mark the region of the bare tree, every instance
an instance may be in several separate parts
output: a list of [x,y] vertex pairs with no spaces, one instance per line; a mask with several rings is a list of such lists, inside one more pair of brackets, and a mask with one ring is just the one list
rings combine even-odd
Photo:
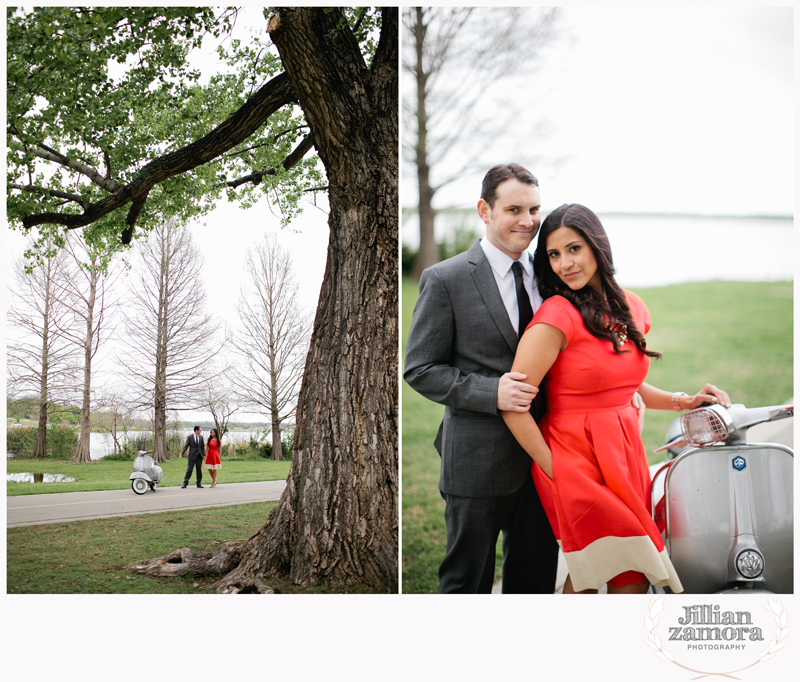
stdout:
[[105,431],[111,435],[114,445],[114,453],[121,452],[123,448],[122,439],[133,426],[136,416],[130,406],[131,400],[128,390],[119,385],[114,386],[107,386],[100,390],[95,400],[95,411],[93,415],[92,422],[95,428]]
[[170,219],[153,230],[141,248],[140,273],[130,293],[130,303],[125,309],[125,324],[128,335],[120,362],[127,369],[128,378],[135,389],[135,406],[154,411],[154,459],[159,462],[166,461],[166,409],[196,409],[201,405],[203,382],[212,379],[205,371],[209,360],[218,352],[219,348],[211,349],[216,330],[204,308],[206,296],[203,288],[202,257],[192,242],[187,228]]
[[280,246],[274,233],[267,233],[261,241],[248,251],[245,268],[249,276],[249,284],[240,294],[236,307],[241,324],[239,329],[232,334],[231,343],[241,363],[239,370],[233,374],[237,395],[241,401],[267,414],[271,423],[272,449],[271,459],[283,460],[281,441],[281,423],[295,416],[298,396],[310,337],[311,320],[308,314],[300,308],[296,300],[298,288],[290,255]]
[[81,394],[80,434],[74,462],[91,462],[90,445],[91,428],[92,378],[92,363],[100,347],[101,341],[109,336],[105,323],[109,309],[107,293],[110,285],[118,275],[109,263],[110,256],[105,249],[98,249],[87,244],[77,235],[68,235],[64,249],[68,261],[64,266],[70,269],[55,291],[55,299],[72,313],[67,327],[60,330],[62,337],[75,345],[83,355],[83,384]]
[[71,311],[59,301],[55,292],[64,285],[66,253],[59,251],[54,256],[42,259],[36,267],[26,273],[26,261],[21,257],[14,263],[14,286],[9,288],[8,323],[12,331],[7,346],[8,389],[18,395],[30,395],[36,399],[38,410],[38,428],[33,457],[46,457],[47,426],[49,414],[59,401],[63,403],[74,391],[78,363],[74,346],[64,338],[62,331],[68,328],[71,321]]
[[[403,69],[411,75],[414,91],[404,93],[403,107],[404,133],[404,160],[413,165],[418,179],[420,242],[413,275],[417,280],[424,269],[439,261],[439,250],[434,238],[434,194],[444,186],[486,164],[484,159],[489,148],[495,155],[502,140],[529,138],[534,123],[530,111],[531,99],[526,95],[531,89],[529,77],[531,66],[543,48],[553,39],[558,9],[542,8],[536,12],[527,8],[413,7],[402,10],[405,33]],[[502,83],[519,77],[518,90],[496,102],[490,95]]]
[[[200,407],[211,412],[220,441],[229,429],[230,418],[239,408],[235,397],[230,393],[230,388],[214,381],[207,381],[201,392],[201,400]],[[225,370],[220,374],[225,374],[229,370]]]

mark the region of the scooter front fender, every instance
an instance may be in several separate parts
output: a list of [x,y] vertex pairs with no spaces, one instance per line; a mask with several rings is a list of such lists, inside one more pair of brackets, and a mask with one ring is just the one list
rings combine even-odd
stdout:
[[[690,449],[677,457],[665,475],[666,527],[666,544],[673,564],[687,593],[714,593],[724,587],[736,584],[783,594],[793,592],[793,453],[791,449],[776,444],[743,444]],[[748,578],[737,569],[737,565],[752,569]]]
[[134,472],[130,475],[129,480],[142,479],[148,482],[148,484],[153,482],[150,477],[143,472]]

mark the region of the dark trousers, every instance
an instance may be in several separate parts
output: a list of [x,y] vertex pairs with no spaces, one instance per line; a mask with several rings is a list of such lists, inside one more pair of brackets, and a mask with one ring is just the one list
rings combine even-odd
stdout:
[[503,532],[503,553],[502,592],[521,594],[553,594],[555,590],[558,554],[558,546],[530,475],[520,490],[510,496],[479,498],[467,498],[441,493],[446,502],[447,550],[439,569],[439,593],[491,593],[494,579],[496,548],[499,532]]
[[187,486],[192,473],[192,469],[196,467],[196,484],[199,486],[202,480],[202,467],[204,460],[204,454],[197,452],[193,454],[191,452],[188,457],[188,465],[186,471],[183,485]]

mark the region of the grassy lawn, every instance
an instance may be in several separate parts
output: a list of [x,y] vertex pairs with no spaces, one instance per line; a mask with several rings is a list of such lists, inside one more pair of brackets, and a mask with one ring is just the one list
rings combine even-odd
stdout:
[[[771,283],[706,282],[636,290],[648,306],[654,328],[648,336],[648,346],[665,354],[663,359],[652,363],[647,381],[665,390],[695,392],[707,381],[729,392],[732,402],[753,406],[778,404],[793,398],[793,286],[791,282]],[[440,460],[432,445],[444,408],[427,400],[403,383],[402,392],[402,588],[404,593],[435,593],[438,586],[438,565],[444,554],[446,543],[444,504],[438,491]],[[648,454],[663,443],[667,426],[676,413],[648,411],[643,439]],[[404,279],[402,320],[404,357],[405,342],[417,296],[417,283]],[[649,456],[651,464],[663,458],[661,454]]]
[[[98,460],[91,463],[76,463],[51,458],[41,459],[7,458],[7,473],[39,473],[60,474],[76,480],[72,482],[50,483],[29,483],[7,482],[7,496],[34,494],[110,490],[115,490],[130,487],[129,477],[133,470],[133,462]],[[287,478],[291,463],[286,461],[277,462],[261,458],[245,459],[222,458],[222,466],[218,478],[220,484],[258,481],[283,480]],[[188,459],[174,457],[160,465],[164,471],[159,487],[182,485]],[[210,474],[204,469],[203,480],[210,482]],[[194,473],[190,479],[194,483]]]
[[263,525],[276,502],[262,502],[249,504],[43,525],[7,529],[7,593],[45,593],[76,594],[143,593],[153,594],[210,593],[215,578],[196,578],[190,575],[176,578],[156,578],[127,572],[129,565],[164,555],[185,546],[195,551],[213,551],[215,544],[223,541],[248,538]]
[[[158,578],[130,573],[127,567],[187,547],[193,551],[214,551],[221,542],[247,539],[262,527],[276,503],[272,501],[148,514],[13,528],[7,529],[7,593],[87,594],[137,593],[142,594],[211,594],[217,577],[198,577],[192,576]],[[80,465],[52,460],[14,460],[8,460],[8,471],[32,471],[31,462],[43,462],[46,473],[62,473],[79,479],[74,483],[8,484],[9,494],[116,489],[129,486],[127,479],[132,469],[132,462],[98,462]],[[222,483],[286,479],[291,463],[260,460],[224,460]],[[187,460],[175,458],[162,465],[168,485],[181,485]],[[280,593],[332,593],[331,589],[321,587],[303,588],[278,580],[267,580],[267,584]],[[350,593],[369,593],[373,591],[355,586],[346,591]]]

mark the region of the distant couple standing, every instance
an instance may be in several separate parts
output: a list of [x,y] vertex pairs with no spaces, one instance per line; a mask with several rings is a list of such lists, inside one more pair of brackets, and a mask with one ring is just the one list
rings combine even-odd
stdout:
[[727,393],[707,384],[699,394],[668,393],[645,383],[650,357],[660,357],[643,340],[651,321],[642,300],[617,285],[607,237],[595,213],[575,203],[554,210],[543,223],[534,260],[527,250],[540,227],[540,196],[537,178],[516,163],[493,167],[484,178],[478,210],[487,234],[466,252],[424,270],[407,345],[404,378],[418,392],[446,408],[434,445],[441,456],[440,491],[446,503],[447,549],[439,570],[439,592],[489,593],[493,586],[497,538],[503,531],[503,593],[554,593],[559,544],[563,550],[570,571],[563,592],[594,592],[606,582],[609,592],[644,592],[652,584],[682,590],[648,508],[649,471],[639,432],[639,403],[654,409],[691,409],[712,401],[729,405]]
[[[202,467],[204,460],[212,479],[212,488],[216,487],[217,471],[221,469],[220,450],[220,442],[216,428],[211,430],[206,444],[203,439],[201,426],[195,426],[192,434],[188,436],[185,444],[181,452],[181,457],[188,449],[188,463],[182,488],[187,488],[193,469],[196,469],[196,484],[198,488],[204,488],[201,484],[202,478]],[[208,446],[208,456],[205,455],[205,446]]]

